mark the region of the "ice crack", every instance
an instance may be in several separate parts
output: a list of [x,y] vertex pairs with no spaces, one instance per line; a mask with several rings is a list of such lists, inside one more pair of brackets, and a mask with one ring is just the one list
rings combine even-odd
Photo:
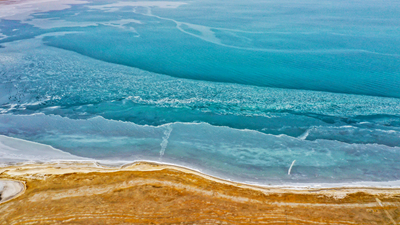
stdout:
[[165,136],[161,139],[163,139],[160,145],[161,145],[160,156],[160,161],[165,152],[165,150],[168,144],[168,140],[172,131],[172,126],[167,126],[165,132],[164,130],[164,134]]

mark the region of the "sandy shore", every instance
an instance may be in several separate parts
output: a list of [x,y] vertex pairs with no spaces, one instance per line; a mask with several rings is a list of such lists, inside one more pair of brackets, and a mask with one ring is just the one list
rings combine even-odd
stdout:
[[[134,223],[145,224],[235,224],[239,223],[294,224],[400,224],[400,189],[356,188],[312,189],[297,190],[291,189],[260,187],[236,183],[219,179],[182,167],[144,162],[140,162],[120,168],[102,166],[89,162],[64,162],[49,164],[35,164],[0,168],[0,180],[9,180],[20,181],[26,184],[18,193],[8,197],[8,201],[0,203],[0,224],[130,224]],[[13,185],[22,185],[16,181]]]

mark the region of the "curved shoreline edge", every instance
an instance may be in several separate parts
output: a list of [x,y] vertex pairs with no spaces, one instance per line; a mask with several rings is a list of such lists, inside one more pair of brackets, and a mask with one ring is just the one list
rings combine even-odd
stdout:
[[158,162],[154,161],[136,161],[123,164],[119,166],[114,166],[111,164],[116,162],[103,163],[105,162],[90,160],[84,160],[80,161],[76,160],[67,160],[63,161],[38,163],[31,163],[27,162],[19,164],[4,167],[0,167],[0,182],[3,174],[16,182],[20,182],[25,187],[25,183],[18,180],[18,177],[42,177],[54,175],[61,175],[73,173],[108,173],[119,172],[140,171],[145,172],[166,170],[170,170],[182,172],[186,174],[191,174],[214,182],[257,191],[280,193],[311,193],[326,194],[333,197],[332,193],[344,192],[340,194],[359,192],[363,192],[372,194],[381,193],[385,191],[389,191],[400,192],[400,186],[386,186],[356,185],[362,183],[370,184],[373,183],[387,183],[385,182],[356,182],[351,186],[346,185],[344,182],[342,186],[337,186],[334,184],[330,186],[314,185],[314,183],[305,183],[300,186],[295,186],[294,184],[280,185],[263,185],[243,183],[224,179],[203,173],[198,170],[178,165]]
[[0,178],[0,204],[4,203],[20,196],[25,192],[26,188],[26,187],[25,183],[17,180],[4,180]]
[[0,168],[0,180],[18,180],[26,185],[25,191],[14,198],[0,204],[0,224],[58,224],[63,223],[86,224],[147,224],[151,223],[160,224],[233,224],[237,223],[256,224],[264,223],[275,224],[281,223],[292,224],[397,224],[400,220],[400,188],[344,188],[296,189],[272,187],[263,187],[233,182],[213,177],[188,168],[152,162],[138,162],[118,167],[105,166],[92,161],[80,162],[64,162],[16,165]]

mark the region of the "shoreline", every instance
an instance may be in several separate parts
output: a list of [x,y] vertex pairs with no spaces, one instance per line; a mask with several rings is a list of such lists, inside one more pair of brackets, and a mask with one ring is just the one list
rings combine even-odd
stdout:
[[[372,223],[379,224],[400,222],[400,215],[396,212],[400,211],[400,188],[342,188],[296,189],[258,186],[238,183],[213,177],[185,167],[142,161],[118,167],[105,166],[95,162],[65,162],[16,165],[0,168],[0,179],[17,180],[26,184],[26,190],[6,202],[0,203],[0,211],[7,212],[0,216],[0,224],[14,224],[27,223],[54,224],[67,222],[104,224],[108,222],[113,223],[195,223],[206,224],[243,222],[254,223],[268,222],[272,224],[291,221],[287,224],[344,223]],[[217,215],[213,212],[223,210]]]
[[316,191],[320,190],[339,189],[376,189],[391,190],[400,189],[400,180],[386,181],[364,181],[329,183],[328,182],[322,183],[309,182],[297,183],[275,184],[269,184],[244,182],[223,178],[205,173],[198,169],[171,163],[148,160],[127,161],[97,160],[88,158],[88,159],[83,158],[82,160],[72,159],[74,160],[52,160],[45,162],[21,162],[0,164],[0,175],[4,170],[8,170],[8,168],[21,167],[27,168],[32,167],[38,167],[43,168],[47,166],[59,165],[70,166],[77,171],[82,171],[83,168],[100,170],[105,169],[101,172],[114,171],[118,170],[123,171],[130,171],[139,164],[145,164],[152,165],[159,170],[169,168],[180,170],[184,172],[189,172],[212,180],[235,184],[241,186],[247,186],[256,188],[267,189],[303,190],[312,190]]
[[[66,161],[35,163],[22,163],[4,167],[0,167],[0,182],[5,173],[9,177],[21,177],[55,175],[61,175],[73,173],[91,173],[95,172],[100,173],[126,172],[133,171],[140,171],[145,172],[167,170],[176,170],[184,173],[196,175],[208,180],[223,184],[232,185],[237,187],[266,192],[318,193],[322,194],[326,192],[335,192],[346,191],[346,193],[359,192],[359,191],[372,194],[380,193],[383,191],[389,191],[400,192],[400,187],[394,186],[387,187],[375,186],[333,186],[329,187],[320,185],[306,186],[311,183],[304,183],[303,186],[279,185],[263,185],[244,183],[224,179],[203,173],[198,170],[178,165],[158,162],[154,161],[137,161],[121,165],[122,166],[112,166],[95,161],[83,161]],[[11,179],[7,180],[19,181],[16,179]],[[376,182],[380,184],[385,182]],[[339,185],[343,183],[335,183]],[[367,183],[374,183],[372,182],[364,182]]]

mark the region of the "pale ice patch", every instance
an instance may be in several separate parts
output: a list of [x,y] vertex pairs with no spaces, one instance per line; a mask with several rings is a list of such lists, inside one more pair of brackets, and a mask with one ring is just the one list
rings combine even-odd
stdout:
[[60,150],[54,148],[48,145],[41,144],[33,142],[1,135],[0,136],[0,163],[8,163],[30,161],[40,161],[63,160],[87,160],[87,158],[79,157]]
[[136,32],[136,31],[133,27],[127,26],[130,24],[142,24],[142,22],[138,20],[132,19],[111,20],[111,21],[100,22],[94,21],[96,22],[78,22],[62,20],[50,19],[31,19],[33,20],[25,21],[25,23],[30,24],[36,27],[43,29],[63,28],[68,27],[86,27],[103,25],[106,26],[110,26],[115,27],[121,29],[127,29]]
[[[38,45],[40,45],[42,44],[42,40],[41,39],[45,37],[49,37],[64,36],[68,34],[77,34],[82,33],[84,32],[73,31],[70,31],[66,32],[52,32],[39,35],[35,37],[36,38],[31,40],[36,40],[38,41],[36,41]],[[52,74],[48,74],[53,72],[46,72],[46,74],[50,75]],[[35,41],[31,41],[33,42]]]
[[[185,33],[196,37],[209,42],[216,44],[221,44],[221,40],[215,36],[215,34],[211,29],[210,27],[199,25],[187,23],[182,22],[174,21],[177,25],[177,28],[181,31]],[[187,31],[182,28],[182,25],[185,25],[192,29],[193,29],[201,33],[201,35],[197,35]]]
[[139,1],[137,2],[120,2],[109,4],[104,5],[88,6],[88,8],[101,10],[107,12],[114,12],[123,7],[131,6],[132,7],[149,7],[170,8],[175,8],[188,3],[182,2],[178,2],[158,1]]
[[87,1],[77,0],[43,0],[25,1],[19,0],[21,1],[9,1],[0,4],[0,19],[15,20],[25,21],[30,18],[32,14],[53,11],[65,10],[66,9],[71,8],[71,5],[82,4],[88,3]]
[[[152,14],[150,6],[147,6],[147,13],[143,14],[142,13],[138,13],[144,15],[157,18],[163,20],[171,21],[175,23],[176,24],[176,28],[182,32],[195,37],[201,39],[205,41],[219,45],[223,45],[220,39],[216,37],[215,32],[213,32],[211,27],[200,25],[183,22],[177,21],[173,19],[161,17],[156,15]],[[191,29],[196,31],[200,34],[196,34],[192,32],[185,30],[182,26],[182,25],[186,26]],[[133,11],[137,14],[136,10]]]

